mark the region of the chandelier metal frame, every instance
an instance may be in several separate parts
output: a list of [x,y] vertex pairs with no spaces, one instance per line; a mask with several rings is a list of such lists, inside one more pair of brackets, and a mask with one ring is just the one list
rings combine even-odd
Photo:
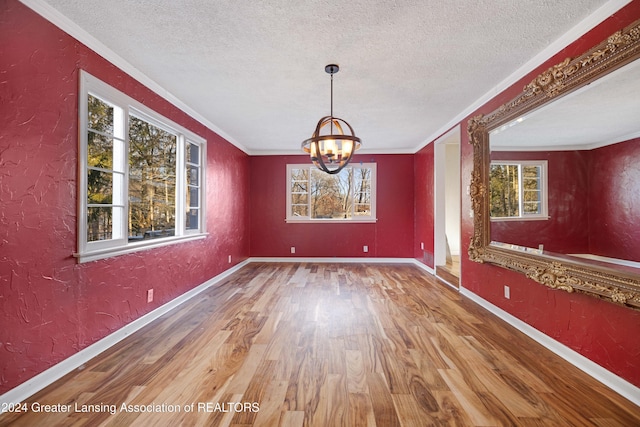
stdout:
[[[319,169],[329,174],[337,174],[351,161],[354,152],[361,147],[361,142],[360,138],[356,136],[352,126],[344,120],[333,116],[333,75],[339,71],[339,66],[335,64],[330,64],[325,67],[325,71],[331,75],[331,106],[330,115],[322,117],[318,122],[312,137],[302,142],[301,146],[304,152],[308,153],[314,165]],[[328,128],[329,134],[322,134],[322,132]]]

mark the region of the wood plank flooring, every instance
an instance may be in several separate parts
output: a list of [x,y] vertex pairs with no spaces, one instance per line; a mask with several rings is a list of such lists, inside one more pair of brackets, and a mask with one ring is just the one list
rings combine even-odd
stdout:
[[415,266],[293,263],[271,264],[253,263],[159,319],[29,399],[26,413],[0,415],[0,425],[33,426],[290,426],[631,426],[640,426],[640,409],[435,279]]

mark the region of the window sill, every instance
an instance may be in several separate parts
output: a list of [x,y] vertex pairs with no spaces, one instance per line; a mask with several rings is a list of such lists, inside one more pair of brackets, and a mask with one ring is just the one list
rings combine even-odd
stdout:
[[197,234],[190,234],[185,236],[171,237],[149,240],[143,242],[131,243],[126,246],[99,250],[82,253],[74,253],[73,256],[77,258],[79,263],[84,263],[131,253],[167,246],[190,241],[200,240],[207,237],[209,233],[199,233]]
[[284,220],[287,223],[307,223],[305,224],[314,223],[332,224],[339,223],[345,224],[352,223],[377,223],[377,218],[358,219],[356,220],[350,219],[344,220],[346,219],[292,219],[288,218]]
[[517,217],[495,218],[490,218],[491,223],[492,222],[499,222],[506,221],[504,222],[517,221],[538,221],[549,220],[551,216],[536,216],[534,217]]

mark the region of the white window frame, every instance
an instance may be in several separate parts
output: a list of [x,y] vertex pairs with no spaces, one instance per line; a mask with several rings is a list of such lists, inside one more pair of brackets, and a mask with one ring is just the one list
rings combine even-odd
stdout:
[[[377,178],[377,163],[364,163],[350,164],[344,168],[367,168],[371,169],[371,195],[370,204],[371,206],[370,215],[352,215],[349,219],[339,218],[312,218],[309,216],[304,217],[292,215],[291,172],[295,169],[309,169],[308,177],[311,177],[311,171],[318,168],[309,162],[308,164],[287,164],[286,169],[286,186],[287,190],[286,195],[286,216],[285,221],[288,223],[373,223],[377,222],[376,211],[376,198],[377,188],[376,184]],[[311,197],[309,194],[308,201],[309,206],[307,212],[311,213]],[[355,185],[351,187],[355,190]],[[352,208],[355,208],[355,204],[353,204]]]
[[[74,255],[81,263],[168,245],[205,238],[207,234],[206,229],[206,140],[172,121],[160,115],[144,105],[86,72],[81,69],[79,96],[79,155],[78,159],[79,179],[77,230],[77,251]],[[177,136],[176,171],[176,190],[175,235],[153,239],[131,242],[128,238],[128,213],[129,149],[128,127],[130,114]],[[123,170],[123,181],[121,186],[114,184],[114,204],[118,198],[123,208],[123,215],[119,218],[113,218],[113,239],[87,242],[88,182],[87,176],[89,168],[87,164],[88,142],[88,100],[89,94],[115,107],[114,110],[122,112],[123,148],[119,153],[114,153],[114,169],[118,161]],[[199,180],[200,184],[199,205],[199,229],[187,230],[185,225],[186,215],[186,193],[187,189],[185,149],[189,143],[199,146],[200,152]],[[118,189],[121,193],[116,195]]]
[[[521,161],[513,160],[496,160],[491,162],[491,167],[495,164],[504,165],[515,165],[519,166],[518,186],[519,190],[519,216],[505,217],[490,217],[490,222],[507,221],[549,220],[548,209],[548,160],[525,160]],[[541,189],[541,212],[536,214],[524,214],[523,203],[524,205],[524,191],[522,171],[524,166],[539,166],[541,171],[540,181]]]

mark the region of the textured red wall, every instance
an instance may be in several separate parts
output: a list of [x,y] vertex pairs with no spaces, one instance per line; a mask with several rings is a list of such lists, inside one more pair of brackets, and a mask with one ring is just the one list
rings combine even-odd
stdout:
[[[161,305],[229,268],[228,254],[237,262],[248,257],[249,249],[249,161],[248,156],[155,94],[17,1],[0,2],[0,201],[0,395],[5,392]],[[78,265],[72,254],[76,249],[76,209],[78,137],[78,80],[80,68],[85,70],[208,140],[207,196],[208,200],[207,225],[210,236],[204,239]],[[154,288],[154,302],[147,305],[146,290]]]
[[589,223],[588,212],[590,201],[588,197],[588,185],[589,151],[517,152],[492,152],[492,160],[548,160],[548,190],[549,220],[491,221],[491,239],[495,241],[516,244],[522,246],[537,248],[540,244],[544,244],[544,250],[561,253],[588,253],[589,243]]
[[[429,144],[416,153],[414,161],[415,167],[415,234],[414,257],[422,262],[429,267],[434,268],[434,226],[435,222],[434,211],[434,183],[434,144]],[[424,243],[424,251],[420,246],[420,242]]]
[[633,140],[600,148],[592,151],[590,161],[590,198],[591,202],[589,212],[590,218],[589,253],[640,262],[640,138]]
[[[462,286],[549,336],[555,339],[635,385],[640,387],[640,312],[584,295],[551,290],[526,278],[520,274],[487,264],[480,264],[469,261],[467,257],[462,257]],[[471,114],[462,124],[464,130],[470,118],[478,114],[487,114],[517,95],[524,86],[543,71],[569,57],[576,56],[605,39],[614,32],[640,18],[640,1],[636,0],[543,64],[538,68]],[[470,183],[473,155],[467,132],[463,132],[461,144],[463,189]],[[473,232],[473,221],[466,215],[462,215],[462,242],[469,242]],[[503,299],[503,285],[511,286],[511,300]],[[471,207],[469,198],[463,197],[462,212],[469,212]]]
[[[396,257],[413,258],[413,210],[414,204],[413,155],[355,155],[353,162],[375,162],[377,166],[377,223],[306,223],[294,224],[285,222],[286,210],[286,164],[305,164],[309,162],[308,156],[251,156],[251,257]],[[362,252],[365,244],[370,248],[368,253]],[[292,255],[290,249],[294,245],[296,253]]]

